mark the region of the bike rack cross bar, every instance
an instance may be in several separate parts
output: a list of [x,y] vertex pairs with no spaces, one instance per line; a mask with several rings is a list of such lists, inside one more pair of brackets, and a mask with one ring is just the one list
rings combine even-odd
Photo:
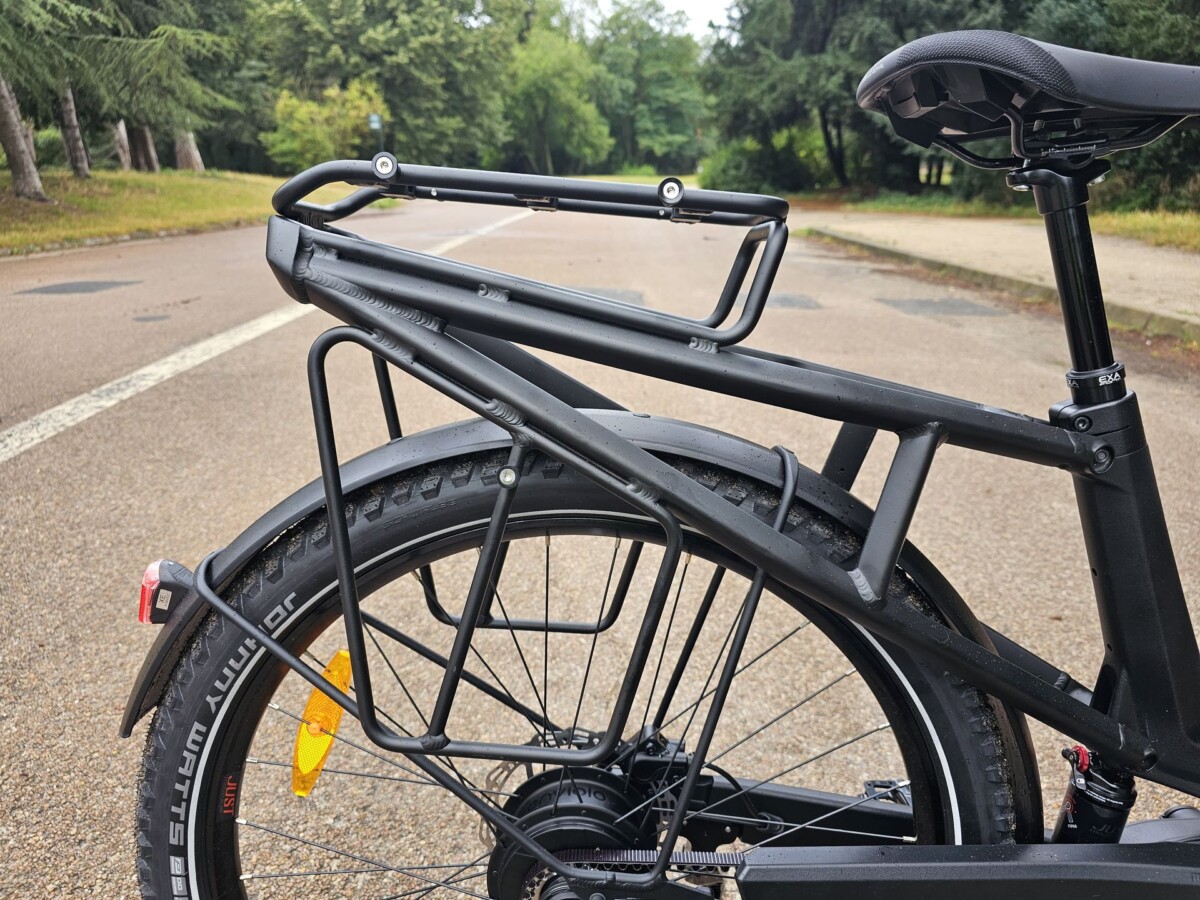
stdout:
[[[495,629],[590,635],[602,633],[612,628],[622,612],[644,545],[641,541],[632,542],[610,603],[599,619],[592,623],[562,620],[511,619],[506,616],[498,618],[491,613],[490,605],[484,609],[475,625],[475,629]],[[462,621],[462,617],[451,614],[441,605],[433,591],[426,589],[425,594],[427,608],[436,620],[449,626],[458,627]],[[423,584],[426,578],[423,573],[421,577]]]
[[[721,224],[754,224],[771,219],[785,220],[790,209],[787,201],[771,196],[683,188],[677,197],[668,201],[655,186],[415,165],[399,165],[391,154],[378,154],[376,160],[387,159],[387,166],[377,166],[374,161],[348,160],[326,162],[302,172],[281,186],[272,197],[272,206],[282,215],[325,213],[327,221],[342,218],[381,196],[482,202],[497,205],[527,205],[521,198],[535,199],[544,205],[590,212],[631,214],[670,220],[674,210],[707,213],[703,218],[710,221],[718,214],[738,221]],[[378,196],[369,199],[360,192],[326,208],[304,202],[304,198],[320,187],[338,182],[374,188]]]
[[[609,323],[635,331],[688,341],[695,339],[721,346],[735,344],[749,336],[760,319],[787,243],[788,233],[785,223],[772,221],[750,228],[738,250],[725,285],[713,311],[703,319],[691,319],[505,273],[405,249],[385,246],[338,234],[312,231],[304,233],[305,240],[335,251],[340,259],[386,270],[390,282],[400,272],[416,282],[458,287],[497,303],[519,300],[531,305]],[[760,244],[764,248],[739,318],[727,329],[717,328],[733,310]],[[371,272],[354,269],[360,276],[348,279],[356,282]],[[386,293],[387,285],[371,285],[371,289]],[[418,294],[428,294],[428,288],[421,287]],[[330,274],[337,274],[341,267],[333,267]],[[310,258],[308,266],[315,266],[317,261]]]

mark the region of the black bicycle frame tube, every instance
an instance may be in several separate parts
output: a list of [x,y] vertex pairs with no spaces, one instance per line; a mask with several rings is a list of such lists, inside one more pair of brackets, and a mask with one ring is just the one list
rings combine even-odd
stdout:
[[[363,324],[354,297],[357,292],[392,299],[425,311],[457,327],[594,361],[602,364],[828,418],[899,432],[939,421],[950,443],[1079,472],[1089,472],[1095,456],[1106,444],[1093,436],[1064,430],[1026,416],[866,376],[738,348],[714,352],[715,345],[690,343],[519,301],[517,293],[500,302],[481,297],[477,291],[397,273],[343,259],[312,256],[303,266],[303,289],[306,296],[324,288],[345,297],[318,305],[350,324]],[[378,263],[395,262],[387,248],[306,231],[304,238],[349,253],[372,257]],[[293,272],[292,252],[301,249],[299,231],[287,237],[285,229],[301,227],[281,219],[272,219],[273,241],[284,255],[270,258],[277,271]]]
[[1200,737],[1200,656],[1174,558],[1136,396],[1127,392],[1123,366],[1114,359],[1087,212],[1088,184],[1103,177],[1110,167],[1106,161],[1095,161],[1083,168],[1044,164],[1009,173],[1008,184],[1031,190],[1044,218],[1072,363],[1067,378],[1074,402],[1052,409],[1054,424],[1104,437],[1109,443],[1108,461],[1101,461],[1102,478],[1075,477],[1075,492],[1096,595],[1105,652],[1091,705],[1123,721],[1134,722],[1155,741],[1159,756],[1158,772],[1195,780]]

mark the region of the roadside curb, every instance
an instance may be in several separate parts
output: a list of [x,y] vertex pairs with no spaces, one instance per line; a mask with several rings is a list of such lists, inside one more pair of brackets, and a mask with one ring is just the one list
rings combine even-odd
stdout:
[[[984,271],[915,254],[831,229],[812,226],[800,229],[802,234],[862,250],[876,256],[892,259],[915,265],[939,274],[948,275],[985,288],[1004,291],[1034,302],[1058,302],[1058,294],[1055,288],[1018,278]],[[1139,332],[1149,336],[1169,336],[1185,341],[1200,343],[1200,324],[1184,318],[1150,311],[1106,300],[1105,307],[1110,325],[1120,329]]]

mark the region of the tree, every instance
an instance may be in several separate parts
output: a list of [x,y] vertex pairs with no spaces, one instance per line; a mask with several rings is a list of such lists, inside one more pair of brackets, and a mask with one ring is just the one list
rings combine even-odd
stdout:
[[60,96],[61,124],[62,138],[68,161],[74,175],[79,178],[90,178],[90,162],[77,115],[74,94],[71,84],[67,81]]
[[385,133],[387,145],[400,159],[430,163],[477,164],[500,147],[507,135],[504,98],[505,78],[529,0],[402,0],[267,0],[263,18],[265,58],[274,83],[300,96],[315,96],[332,84],[344,88],[356,77],[376,83],[392,116]]
[[611,161],[616,168],[649,164],[660,170],[691,171],[700,156],[699,128],[705,113],[705,100],[699,77],[699,45],[687,31],[684,13],[667,13],[660,0],[621,0],[600,24],[590,46],[594,60],[603,69],[597,106],[607,120],[615,143]]
[[42,201],[48,201],[43,188],[34,155],[26,140],[18,102],[9,83],[0,76],[0,145],[4,150],[12,176],[14,192],[18,197]]
[[62,88],[66,66],[77,56],[71,38],[81,27],[97,18],[92,11],[69,0],[10,0],[0,20],[0,144],[4,150],[13,179],[14,192],[22,198],[47,201],[32,150],[26,139],[17,90],[44,95],[57,93]]
[[[87,42],[88,53],[95,65],[95,77],[103,92],[104,106],[113,117],[128,119],[133,125],[128,131],[133,167],[155,171],[159,169],[152,128],[161,126],[172,132],[187,152],[195,149],[194,129],[208,123],[214,115],[236,105],[197,74],[205,68],[228,58],[232,49],[229,40],[199,26],[197,11],[187,0],[159,0],[151,5],[138,0],[108,0],[113,8],[111,29]],[[196,151],[193,167],[200,158]]]
[[345,90],[335,86],[326,89],[319,100],[307,100],[284,90],[280,95],[275,108],[276,128],[260,136],[268,154],[275,163],[291,173],[330,159],[351,157],[365,152],[372,136],[368,123],[370,113],[387,114],[378,88],[372,83],[359,79],[351,82]]
[[740,0],[732,7],[730,27],[718,35],[706,71],[718,124],[726,138],[752,137],[757,148],[756,170],[783,189],[812,188],[812,170],[798,156],[802,129],[816,127],[824,145],[826,161],[837,182],[844,186],[855,180],[900,187],[919,185],[920,153],[893,136],[884,120],[864,114],[854,103],[855,87],[870,65],[895,48],[922,35],[946,30],[1001,27],[1008,9],[1000,0],[979,0],[967,5],[955,0]]
[[513,134],[509,151],[527,170],[544,174],[577,171],[605,160],[613,144],[607,124],[590,97],[599,76],[597,68],[589,59],[584,47],[561,33],[545,27],[534,27],[515,51],[508,96],[507,111]]

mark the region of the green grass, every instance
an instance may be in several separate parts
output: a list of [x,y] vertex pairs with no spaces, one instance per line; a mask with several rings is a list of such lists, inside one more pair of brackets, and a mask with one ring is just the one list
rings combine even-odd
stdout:
[[1195,211],[1183,212],[1145,211],[1101,212],[1092,214],[1091,221],[1093,232],[1135,239],[1156,246],[1172,247],[1200,253],[1200,212]]
[[[667,176],[657,175],[629,174],[615,174],[611,175],[598,175],[578,176],[587,180],[592,180],[613,182],[657,186]],[[686,188],[698,188],[697,176],[692,174],[673,176],[679,178]]]
[[977,217],[1034,218],[1037,214],[1032,202],[1015,205],[996,204],[978,200],[963,200],[943,193],[913,195],[887,192],[853,203],[853,208],[868,211],[963,217]]
[[[192,173],[167,170],[157,174],[134,172],[97,171],[86,181],[75,180],[67,170],[48,169],[42,172],[43,186],[53,202],[48,204],[17,199],[12,193],[9,173],[0,171],[0,254],[31,252],[127,236],[140,237],[169,233],[199,231],[264,221],[271,211],[270,197],[283,180],[277,177],[225,172]],[[351,191],[350,187],[341,186],[322,189],[314,198],[327,203]]]
[[[1037,214],[1032,201],[1015,205],[994,204],[976,200],[966,201],[944,194],[925,194],[911,195],[887,192],[868,198],[857,198],[843,193],[829,192],[815,192],[789,198],[795,207],[802,208],[956,217],[1036,218]],[[1100,209],[1091,209],[1091,225],[1095,233],[1130,238],[1152,245],[1200,252],[1200,211],[1170,212],[1157,210],[1141,211],[1117,211]]]

